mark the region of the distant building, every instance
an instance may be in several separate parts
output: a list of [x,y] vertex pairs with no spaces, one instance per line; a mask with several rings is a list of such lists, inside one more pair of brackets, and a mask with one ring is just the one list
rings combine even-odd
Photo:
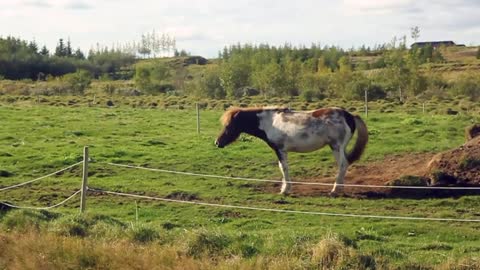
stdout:
[[430,45],[434,48],[437,48],[441,46],[447,46],[445,47],[452,46],[458,46],[452,41],[429,41],[427,42],[416,42],[411,45],[411,47],[416,47],[421,48]]

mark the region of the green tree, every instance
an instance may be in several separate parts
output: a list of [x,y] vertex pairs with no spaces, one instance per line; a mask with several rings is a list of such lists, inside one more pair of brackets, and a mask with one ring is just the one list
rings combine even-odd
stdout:
[[69,38],[67,41],[67,46],[65,48],[65,56],[68,57],[72,57],[73,55],[71,44],[71,42]]
[[85,70],[78,70],[74,73],[72,73],[64,75],[62,79],[66,82],[72,94],[77,95],[83,95],[85,90],[86,89],[90,86],[92,79],[92,77],[89,71]]
[[60,57],[65,57],[67,55],[66,52],[66,48],[64,44],[64,42],[62,38],[60,38],[58,43],[55,49],[55,54],[53,55]]
[[74,51],[73,57],[77,59],[84,60],[85,58],[85,57],[83,53],[80,49],[79,47],[75,52]]
[[218,67],[207,67],[204,75],[201,80],[201,89],[203,90],[207,97],[219,99],[224,99],[226,96],[226,92],[222,85],[220,77],[220,71]]
[[31,41],[28,45],[28,47],[33,54],[38,54],[38,46],[36,42],[35,41]]
[[327,95],[329,87],[330,87],[331,73],[322,73],[319,72],[315,73],[304,73],[301,78],[300,83],[300,88],[302,89],[302,93],[306,91],[311,91],[314,93],[314,97],[321,98],[325,97]]
[[294,60],[290,58],[287,58],[284,64],[284,73],[283,71],[284,78],[284,82],[280,90],[284,95],[293,96],[297,96],[299,93],[299,86],[301,74],[301,64],[300,60]]
[[331,81],[329,90],[333,91],[329,94],[339,97],[340,96],[345,96],[346,94],[346,89],[347,85],[352,79],[353,74],[350,62],[348,58],[344,56],[342,56],[339,60],[338,62],[339,70],[336,72],[332,74],[332,79]]
[[254,87],[257,88],[264,97],[275,96],[279,96],[280,94],[278,90],[282,85],[283,79],[281,68],[281,66],[275,62],[270,62],[272,63],[267,64],[256,70],[252,75],[252,79]]
[[151,71],[148,67],[137,64],[135,70],[135,76],[134,78],[136,86],[141,90],[146,91],[146,92],[150,91],[151,85],[151,79],[150,77]]
[[138,63],[135,67],[135,77],[134,79],[137,86],[142,90],[150,94],[155,94],[167,91],[166,90],[166,86],[164,83],[166,79],[171,77],[170,70],[163,62],[157,61],[152,62],[148,62]]
[[45,45],[44,45],[40,51],[40,54],[43,56],[49,56],[49,51]]
[[238,90],[250,84],[251,68],[250,64],[247,58],[241,57],[240,55],[236,55],[223,62],[221,65],[221,75],[220,77],[222,85],[226,92],[228,97],[239,97],[242,93]]

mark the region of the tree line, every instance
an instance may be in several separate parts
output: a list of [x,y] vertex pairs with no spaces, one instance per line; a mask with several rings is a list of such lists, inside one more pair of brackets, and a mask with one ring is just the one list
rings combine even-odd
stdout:
[[113,45],[109,47],[98,44],[89,50],[87,55],[79,48],[74,49],[69,39],[60,38],[54,50],[50,52],[45,45],[40,48],[36,41],[28,41],[10,36],[4,37],[0,37],[0,78],[15,80],[23,79],[44,80],[48,75],[56,77],[75,72],[78,70],[87,70],[93,77],[108,76],[114,79],[129,79],[133,76],[133,72],[122,72],[123,68],[131,66],[139,58],[146,58],[177,55],[175,56],[184,56],[188,54],[185,50],[177,51],[175,37],[165,33],[160,33],[153,31],[142,34],[140,40],[126,43]]
[[44,46],[40,49],[38,45],[35,41],[26,41],[10,36],[5,38],[0,37],[0,77],[13,80],[25,79],[40,80],[45,80],[47,76],[61,76],[68,73],[72,73],[78,70],[87,70],[93,77],[98,77],[106,74],[114,77],[119,75],[122,67],[130,65],[136,60],[133,55],[118,50],[105,48],[97,51],[91,50],[87,58],[80,49],[73,50],[69,39],[65,44],[64,39],[59,39],[58,43],[53,54]]
[[[366,90],[372,99],[378,98],[395,97],[401,100],[406,98],[433,95],[438,88],[445,88],[447,84],[437,76],[433,76],[429,70],[424,68],[424,64],[433,63],[440,63],[445,61],[440,51],[431,46],[407,48],[404,39],[394,39],[391,43],[377,46],[373,50],[364,46],[357,49],[346,50],[333,46],[321,46],[313,44],[309,47],[295,47],[288,44],[277,47],[266,44],[254,45],[249,44],[226,47],[219,54],[220,64],[208,67],[202,77],[186,84],[185,91],[190,94],[214,98],[235,98],[245,95],[259,94],[266,97],[285,96],[303,96],[306,100],[319,99],[326,97],[335,97],[353,99],[362,99]],[[365,58],[357,56],[370,56]]]

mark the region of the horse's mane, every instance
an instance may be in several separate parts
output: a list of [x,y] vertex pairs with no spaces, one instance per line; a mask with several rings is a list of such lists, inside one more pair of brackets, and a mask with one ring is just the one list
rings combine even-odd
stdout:
[[244,108],[236,107],[231,107],[225,111],[220,120],[223,126],[227,126],[231,121],[235,114],[239,112],[246,112],[244,111],[251,112],[258,112],[258,113],[265,110],[284,110],[288,108],[278,107],[248,107]]

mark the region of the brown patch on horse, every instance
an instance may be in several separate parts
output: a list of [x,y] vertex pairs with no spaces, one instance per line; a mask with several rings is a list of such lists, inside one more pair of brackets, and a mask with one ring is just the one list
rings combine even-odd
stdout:
[[329,108],[321,108],[323,109],[319,109],[312,112],[312,116],[316,118],[318,118],[326,116],[334,112],[336,110]]
[[230,107],[222,116],[220,120],[223,126],[227,126],[231,121],[236,114],[242,111],[247,111],[252,112],[250,111],[255,111],[259,113],[264,110],[262,109],[264,108],[256,107],[241,108],[239,107]]

